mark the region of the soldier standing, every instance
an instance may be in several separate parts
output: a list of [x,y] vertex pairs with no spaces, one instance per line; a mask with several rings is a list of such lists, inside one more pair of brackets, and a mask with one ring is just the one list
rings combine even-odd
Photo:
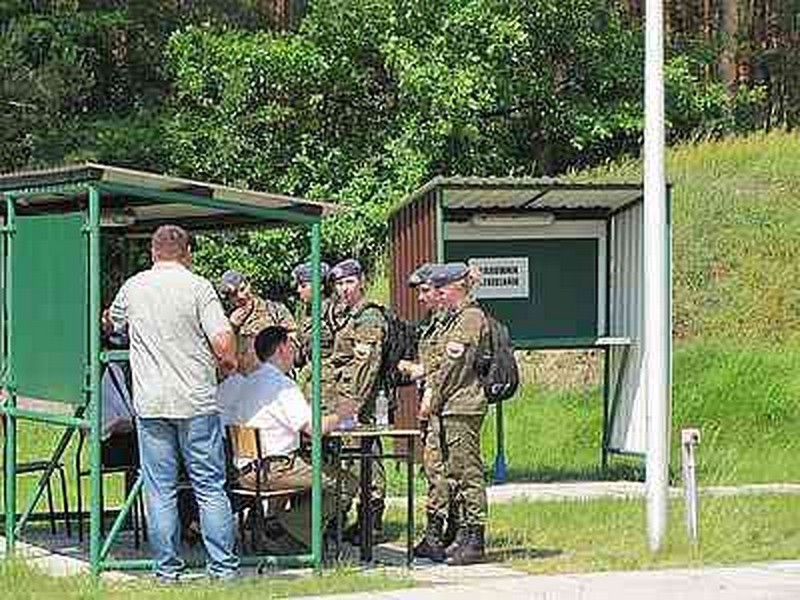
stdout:
[[481,561],[484,555],[487,502],[483,465],[480,449],[481,426],[487,410],[487,401],[480,381],[477,367],[481,344],[487,325],[485,314],[470,294],[479,281],[479,274],[463,263],[450,263],[433,272],[431,282],[438,290],[443,308],[450,313],[438,330],[436,349],[438,356],[435,368],[426,379],[431,391],[431,413],[440,416],[442,452],[447,476],[453,486],[454,492],[463,502],[464,513],[458,538],[454,547],[448,549],[447,564],[464,565]]
[[230,308],[229,320],[237,338],[237,354],[240,373],[247,374],[258,368],[259,363],[254,347],[254,339],[262,329],[274,325],[286,328],[293,337],[297,329],[295,321],[287,307],[281,303],[268,299],[264,299],[255,294],[246,278],[240,272],[229,270],[222,275],[218,288],[224,304]]
[[[313,326],[311,305],[312,295],[312,269],[310,261],[297,265],[292,271],[292,279],[294,283],[297,296],[297,304],[295,308],[295,321],[297,325],[295,365],[297,372],[297,380],[303,390],[306,398],[310,398],[310,374]],[[323,361],[331,355],[333,344],[333,334],[326,315],[330,307],[330,300],[323,295],[321,315],[321,356]],[[328,264],[323,262],[319,264],[324,293],[324,283],[330,270]]]
[[[340,412],[351,407],[360,424],[374,424],[375,400],[382,384],[381,366],[387,326],[382,309],[377,305],[368,303],[364,295],[364,277],[360,263],[354,259],[347,259],[337,264],[331,269],[329,277],[335,288],[336,302],[341,311],[331,310],[333,321],[330,326],[334,332],[333,350],[323,369],[323,379],[327,382],[332,374],[332,386],[323,391],[327,412]],[[384,504],[386,489],[385,474],[382,462],[375,459],[372,470],[371,498],[369,507],[358,506],[359,519],[354,528],[350,528],[345,535],[354,543],[359,544],[360,522],[366,509],[371,511],[375,540],[382,538]],[[380,440],[376,440],[372,451],[380,454]]]
[[[422,558],[428,558],[436,562],[445,561],[445,547],[452,542],[455,535],[455,507],[451,505],[451,487],[448,481],[441,450],[441,416],[430,411],[432,391],[424,379],[426,374],[437,371],[441,352],[438,348],[438,331],[447,316],[441,305],[438,292],[431,284],[431,277],[441,265],[423,264],[409,276],[408,286],[417,290],[418,300],[428,316],[419,325],[418,364],[401,361],[399,367],[406,375],[417,380],[420,402],[419,417],[422,422],[426,421],[423,452],[423,466],[428,484],[426,505],[427,523],[425,537],[414,547],[414,556]],[[447,536],[444,530],[445,519],[450,521]]]

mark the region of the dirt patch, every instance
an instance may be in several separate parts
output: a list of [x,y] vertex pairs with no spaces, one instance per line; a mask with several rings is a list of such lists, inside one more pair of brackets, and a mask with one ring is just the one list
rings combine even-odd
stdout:
[[602,380],[602,352],[597,350],[540,350],[538,351],[520,351],[516,353],[523,383],[529,383],[549,389],[579,389],[600,384]]

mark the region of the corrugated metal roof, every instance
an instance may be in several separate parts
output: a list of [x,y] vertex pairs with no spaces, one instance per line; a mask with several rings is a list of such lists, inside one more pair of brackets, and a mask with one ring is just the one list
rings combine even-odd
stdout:
[[433,179],[407,196],[395,211],[407,204],[415,202],[433,190],[441,190],[444,209],[479,210],[576,210],[590,209],[614,212],[643,198],[643,186],[638,183],[597,184],[585,183],[569,183],[550,178],[476,177],[439,177]]
[[[139,202],[130,202],[130,208],[137,220],[147,222],[188,219],[199,226],[212,225],[229,217],[231,221],[243,224],[260,222],[264,219],[237,214],[236,207],[276,210],[295,215],[320,218],[341,210],[335,204],[258,191],[235,188],[220,184],[175,177],[143,171],[94,163],[86,163],[49,169],[12,173],[0,175],[0,192],[22,192],[27,205],[45,207],[49,204],[62,203],[70,199],[70,191],[48,191],[48,188],[90,182],[98,182],[120,190],[137,188],[155,192],[177,192],[210,201],[209,206],[199,206],[178,201],[166,203],[156,202],[144,205]],[[111,195],[124,206],[125,193],[112,191]],[[219,205],[214,207],[214,201],[218,201]],[[136,198],[132,192],[129,197]]]

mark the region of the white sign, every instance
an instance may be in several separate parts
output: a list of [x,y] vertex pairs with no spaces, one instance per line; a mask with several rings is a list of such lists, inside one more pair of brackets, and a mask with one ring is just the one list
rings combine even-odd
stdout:
[[478,299],[521,298],[529,298],[529,270],[528,257],[484,257],[468,259],[469,265],[479,267],[481,274],[481,281],[475,295]]

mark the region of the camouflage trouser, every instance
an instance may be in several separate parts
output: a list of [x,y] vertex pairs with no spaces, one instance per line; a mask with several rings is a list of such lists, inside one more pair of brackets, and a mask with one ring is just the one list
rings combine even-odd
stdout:
[[427,498],[426,507],[428,515],[440,517],[446,520],[450,501],[450,484],[447,478],[446,470],[441,447],[442,438],[441,417],[432,414],[428,422],[423,451],[423,464],[427,482]]
[[444,431],[444,444],[443,451],[446,474],[453,487],[453,492],[463,502],[464,524],[468,526],[484,526],[487,518],[487,499],[483,465],[480,447],[480,432],[484,415],[447,415],[442,418],[441,425]]

